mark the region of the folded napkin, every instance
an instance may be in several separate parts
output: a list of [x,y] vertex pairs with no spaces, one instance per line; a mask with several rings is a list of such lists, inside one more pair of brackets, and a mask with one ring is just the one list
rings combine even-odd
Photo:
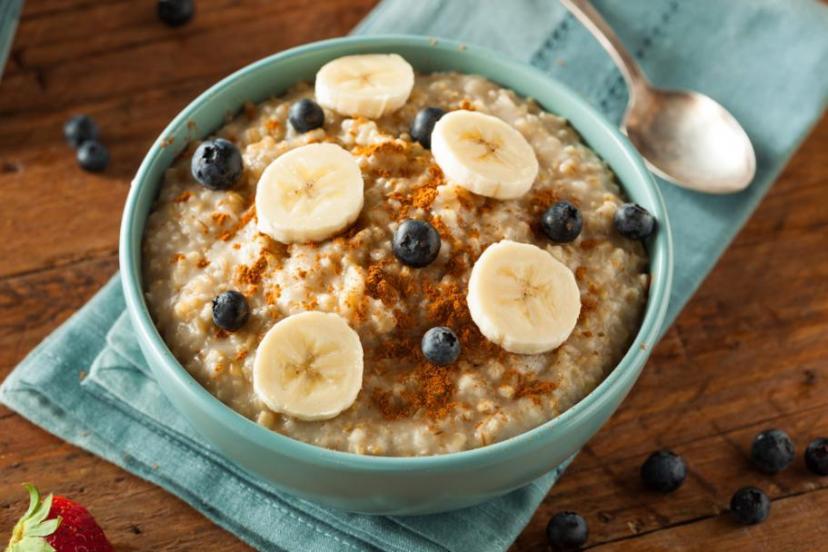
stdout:
[[[471,509],[440,515],[413,517],[373,517],[336,512],[275,491],[226,460],[196,435],[160,393],[134,340],[116,276],[89,303],[29,354],[0,387],[0,400],[41,427],[167,489],[257,549],[298,551],[367,550],[503,551],[516,538],[563,468],[547,475],[523,489]],[[787,159],[825,108],[828,92],[828,10],[812,1],[720,0],[608,0],[596,3],[643,64],[650,77],[661,85],[699,89],[718,99],[740,119],[753,139],[758,155],[758,176],[748,191],[729,197],[705,197],[662,183],[677,245],[676,278],[669,317],[671,322],[784,165]],[[626,93],[620,75],[592,38],[555,2],[547,0],[512,2],[461,0],[384,0],[355,31],[359,33],[405,32],[452,38],[494,47],[532,64],[573,87],[615,121],[619,119]]]
[[3,70],[8,56],[10,52],[12,40],[17,26],[22,6],[22,0],[0,0],[0,78],[2,78]]

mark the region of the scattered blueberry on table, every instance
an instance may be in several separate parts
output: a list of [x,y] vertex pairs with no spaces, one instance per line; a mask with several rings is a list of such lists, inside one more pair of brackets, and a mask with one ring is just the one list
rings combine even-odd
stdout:
[[751,451],[751,459],[754,465],[762,471],[769,474],[774,474],[780,472],[793,462],[795,455],[795,450],[793,442],[790,438],[784,431],[777,429],[769,429],[758,434],[753,441]]
[[217,138],[202,142],[198,147],[193,155],[191,163],[191,171],[193,176],[199,183],[212,190],[225,190],[234,185],[242,173],[243,165],[241,153],[233,143],[225,139]]
[[97,140],[99,135],[99,130],[97,125],[92,118],[87,115],[81,114],[73,117],[66,122],[63,129],[64,135],[68,143],[74,148],[78,148],[85,142],[91,140]]
[[578,549],[586,543],[588,539],[588,526],[584,518],[577,513],[565,511],[555,514],[550,520],[546,529],[547,538],[550,545],[554,551],[569,551]]
[[679,488],[683,483],[686,477],[687,473],[686,465],[682,457],[668,450],[662,450],[652,453],[646,460],[640,470],[641,479],[645,486],[653,490],[665,493],[671,492]]
[[616,229],[621,235],[630,239],[639,240],[645,239],[651,235],[656,227],[656,219],[645,209],[637,204],[631,203],[627,203],[620,206],[616,212],[614,218],[614,225]]
[[425,221],[409,219],[401,223],[394,234],[392,241],[392,249],[397,258],[406,265],[418,268],[426,266],[433,262],[439,253],[441,245],[441,240],[438,232],[432,225]]
[[828,475],[828,438],[817,438],[810,443],[806,449],[804,455],[806,467],[812,472],[818,475]]
[[771,504],[770,500],[766,494],[761,490],[752,486],[747,486],[736,491],[731,500],[730,505],[730,510],[738,522],[747,525],[757,524],[765,520],[769,515]]
[[212,316],[214,324],[222,329],[229,331],[234,331],[240,329],[246,322],[249,317],[249,307],[245,296],[239,292],[234,290],[230,290],[222,293],[215,298],[212,303]]
[[430,149],[431,145],[431,135],[436,123],[446,112],[440,108],[434,107],[427,107],[420,110],[416,115],[411,125],[410,132],[412,139],[421,144],[423,148]]
[[543,214],[541,218],[541,226],[545,235],[552,241],[560,243],[567,243],[576,239],[582,230],[583,222],[582,216],[579,210],[573,205],[566,201],[559,201],[547,209]]
[[288,118],[290,123],[296,131],[303,133],[319,128],[323,126],[325,117],[323,109],[317,103],[308,98],[304,98],[294,103],[290,108]]
[[95,140],[87,140],[81,144],[76,153],[76,158],[79,165],[85,170],[92,172],[100,172],[106,169],[109,163],[110,157],[107,148],[102,144]]
[[157,13],[160,20],[168,25],[172,27],[177,27],[185,24],[192,19],[195,11],[194,0],[158,0],[157,7]]
[[423,336],[421,343],[421,348],[424,355],[428,360],[436,364],[443,365],[450,364],[456,361],[460,354],[461,350],[460,342],[456,334],[449,327],[435,327],[428,330]]

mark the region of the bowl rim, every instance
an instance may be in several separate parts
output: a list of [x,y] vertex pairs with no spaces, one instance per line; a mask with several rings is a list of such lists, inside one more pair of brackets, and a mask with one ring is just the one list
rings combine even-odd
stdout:
[[[122,285],[128,312],[144,354],[149,350],[150,358],[146,359],[156,373],[158,368],[219,424],[238,433],[244,440],[253,442],[279,455],[291,457],[310,464],[344,467],[356,471],[400,472],[429,469],[460,469],[491,464],[520,450],[564,434],[612,400],[612,390],[623,385],[627,377],[636,377],[635,371],[642,368],[652,348],[658,340],[668,305],[673,275],[673,252],[672,235],[664,201],[654,178],[646,168],[643,159],[619,130],[570,88],[530,65],[488,48],[420,35],[386,34],[382,35],[341,37],[309,43],[268,56],[243,67],[211,86],[181,110],[159,135],[144,158],[134,178],[125,204],[120,231],[119,258]],[[361,45],[371,48],[437,48],[485,58],[506,66],[512,74],[523,73],[541,79],[561,97],[573,104],[606,133],[635,172],[635,178],[644,182],[644,191],[654,206],[659,228],[650,248],[650,273],[660,275],[655,282],[651,281],[644,316],[636,336],[625,354],[608,375],[586,396],[559,415],[531,429],[499,442],[463,451],[425,456],[373,456],[329,449],[300,441],[262,426],[233,410],[207,391],[175,358],[154,324],[145,301],[141,275],[141,241],[145,224],[138,224],[137,209],[141,189],[147,181],[150,170],[161,154],[168,136],[187,123],[192,114],[221,90],[233,85],[237,79],[271,64],[320,50],[331,50],[331,58],[337,57],[338,47]]]

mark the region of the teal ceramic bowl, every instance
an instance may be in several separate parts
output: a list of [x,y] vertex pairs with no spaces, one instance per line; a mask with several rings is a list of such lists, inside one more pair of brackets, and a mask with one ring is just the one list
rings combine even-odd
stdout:
[[[672,244],[666,209],[654,180],[626,138],[576,94],[539,71],[488,50],[425,37],[381,36],[342,38],[315,43],[289,50],[249,65],[216,84],[187,106],[160,135],[141,164],[126,202],[120,237],[120,267],[126,302],[139,343],[157,381],[175,407],[211,443],[229,459],[279,490],[343,510],[380,514],[417,514],[441,512],[473,505],[525,485],[561,464],[578,450],[600,429],[631,389],[659,335],[668,302],[672,271]],[[656,236],[647,244],[651,257],[651,282],[645,316],[637,337],[617,367],[593,392],[559,417],[511,439],[474,450],[431,457],[373,457],[333,451],[306,444],[264,428],[238,414],[208,393],[174,358],[154,326],[142,293],[141,242],[145,222],[162,180],[163,172],[190,140],[204,137],[222,125],[226,114],[237,112],[245,101],[257,102],[278,94],[297,81],[313,79],[318,67],[338,56],[371,52],[394,52],[403,56],[420,72],[452,70],[483,75],[525,96],[534,97],[545,109],[564,116],[611,167],[629,196],[656,216],[660,225]]]

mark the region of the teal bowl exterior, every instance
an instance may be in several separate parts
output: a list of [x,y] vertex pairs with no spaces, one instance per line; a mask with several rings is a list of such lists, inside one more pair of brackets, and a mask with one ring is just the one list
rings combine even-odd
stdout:
[[[576,453],[612,415],[636,381],[660,332],[668,302],[672,275],[672,241],[665,205],[652,176],[625,137],[574,92],[535,69],[485,49],[442,40],[410,36],[379,36],[332,39],[285,51],[251,64],[216,84],[187,106],[159,136],[140,166],[125,204],[120,237],[120,269],[127,306],[138,341],[155,377],[173,405],[213,445],[229,459],[281,491],[339,509],[374,514],[418,514],[442,512],[473,505],[518,488],[548,472]],[[297,81],[313,79],[318,68],[329,60],[344,55],[370,52],[395,52],[406,58],[417,70],[425,72],[448,70],[480,74],[539,102],[546,109],[567,118],[590,146],[611,166],[628,195],[655,215],[659,222],[658,234],[647,243],[651,258],[651,288],[642,327],[629,350],[611,374],[584,399],[557,418],[511,439],[470,451],[427,457],[373,457],[328,450],[298,441],[266,429],[236,413],[207,392],[174,358],[153,324],[142,292],[141,243],[144,226],[166,169],[190,140],[204,137],[222,125],[226,115],[237,112],[245,101],[257,102],[280,93]]]

